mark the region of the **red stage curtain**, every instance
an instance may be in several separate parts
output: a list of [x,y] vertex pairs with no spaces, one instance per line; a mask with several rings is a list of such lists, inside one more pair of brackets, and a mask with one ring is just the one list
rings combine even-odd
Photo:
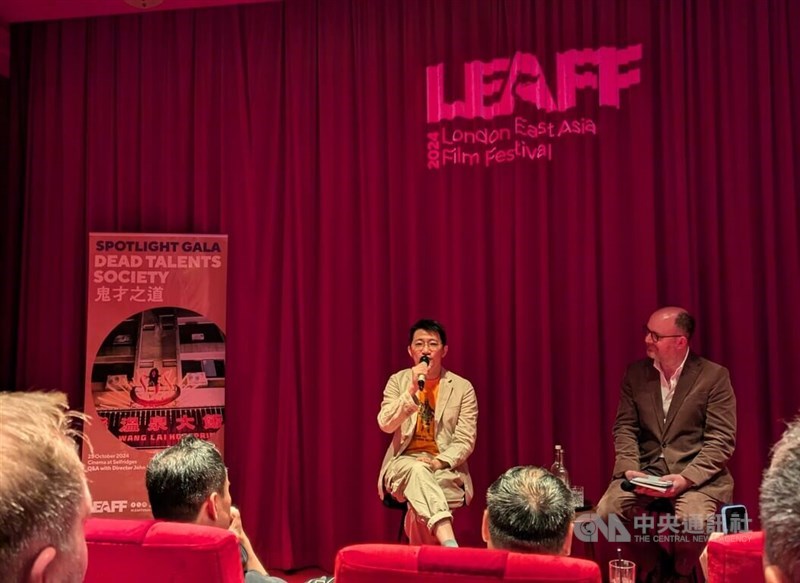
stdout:
[[[246,527],[267,564],[284,569],[314,564],[331,567],[336,548],[355,542],[392,540],[400,515],[381,509],[376,492],[376,475],[387,441],[374,420],[388,374],[408,364],[406,328],[418,317],[436,317],[449,329],[449,367],[474,381],[481,407],[478,444],[471,461],[477,494],[474,507],[455,514],[462,543],[478,544],[484,489],[507,467],[517,464],[550,465],[553,443],[563,443],[572,477],[596,502],[608,480],[613,458],[610,430],[625,364],[644,355],[642,323],[659,304],[685,304],[699,319],[695,349],[730,368],[739,406],[739,443],[732,465],[737,483],[736,498],[756,513],[757,489],[769,448],[800,404],[795,362],[800,351],[800,147],[800,47],[789,23],[800,22],[800,5],[792,0],[666,2],[422,0],[400,2],[288,0],[280,3],[13,26],[13,159],[22,165],[24,189],[11,189],[5,236],[3,298],[17,331],[1,357],[19,387],[57,387],[69,391],[75,406],[82,401],[87,231],[228,233],[230,237],[226,458]],[[535,54],[551,92],[558,86],[557,54],[576,49],[618,48],[641,45],[641,82],[621,91],[619,107],[600,106],[596,89],[578,89],[575,109],[547,113],[518,98],[513,116],[429,124],[426,120],[426,67],[444,63],[446,102],[464,99],[464,63]],[[519,160],[490,166],[426,168],[429,132],[507,127],[516,116],[534,122],[592,119],[598,133],[552,138],[552,160]]]

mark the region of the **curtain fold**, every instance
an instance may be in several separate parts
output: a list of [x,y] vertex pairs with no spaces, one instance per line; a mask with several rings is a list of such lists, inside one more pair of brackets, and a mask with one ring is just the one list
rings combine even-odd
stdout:
[[[230,236],[226,448],[234,498],[241,508],[245,527],[266,565],[285,569],[317,564],[331,569],[336,549],[348,543],[394,539],[399,516],[381,507],[376,492],[377,473],[389,436],[381,433],[375,420],[387,376],[408,364],[407,329],[419,317],[435,317],[447,326],[450,349],[445,365],[475,383],[480,407],[478,444],[470,462],[477,494],[473,506],[456,512],[455,525],[461,543],[479,546],[485,488],[507,467],[519,464],[551,465],[553,444],[564,444],[570,475],[596,503],[609,480],[614,455],[610,432],[625,364],[645,355],[641,325],[660,304],[683,304],[699,318],[694,349],[729,368],[739,404],[739,442],[733,462],[737,498],[756,516],[757,489],[770,446],[800,406],[800,388],[790,365],[800,351],[800,178],[800,49],[788,23],[800,21],[800,6],[792,0],[665,2],[426,0],[380,3],[364,0],[288,0],[278,3],[12,26],[14,70],[11,89],[15,123],[25,120],[24,139],[11,143],[12,159],[25,165],[21,210],[6,215],[4,303],[18,319],[13,346],[4,345],[3,356],[19,387],[61,388],[76,406],[82,401],[88,231],[226,233]],[[517,53],[535,56],[540,77],[528,70],[514,82],[515,111],[492,118],[428,121],[426,68],[442,64],[444,101],[465,100],[465,63],[512,59]],[[579,87],[571,110],[544,112],[528,101],[537,82],[559,96],[559,53],[639,46],[643,56],[621,70],[639,69],[642,79],[619,92],[619,107],[599,106],[601,88]],[[516,128],[518,124],[553,123],[553,136],[515,141],[552,148],[544,159],[496,159],[514,140],[492,144],[459,143],[454,134]],[[440,156],[480,152],[479,161],[428,168],[434,142]],[[565,121],[585,128],[589,119],[596,132],[557,134]],[[483,82],[508,82],[508,66]],[[578,73],[599,72],[595,65],[580,65]]]

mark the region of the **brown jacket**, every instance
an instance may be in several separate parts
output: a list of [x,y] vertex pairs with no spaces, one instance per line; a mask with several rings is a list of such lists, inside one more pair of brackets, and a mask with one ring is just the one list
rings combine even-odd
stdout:
[[616,455],[613,478],[622,478],[627,470],[647,471],[656,466],[662,453],[670,473],[680,474],[694,483],[693,488],[723,502],[730,502],[733,491],[733,479],[727,468],[727,463],[734,451],[736,436],[736,402],[727,369],[692,353],[687,358],[667,415],[664,420],[659,374],[650,358],[629,365],[623,381],[619,405],[613,430]]

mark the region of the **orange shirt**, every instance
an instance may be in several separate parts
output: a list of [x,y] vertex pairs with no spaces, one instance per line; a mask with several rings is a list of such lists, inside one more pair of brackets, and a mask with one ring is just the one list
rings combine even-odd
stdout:
[[439,386],[439,378],[432,380],[426,380],[425,385],[423,390],[418,392],[417,396],[420,403],[415,431],[411,441],[404,453],[426,452],[434,456],[438,455],[439,451],[435,441],[435,425],[434,416]]

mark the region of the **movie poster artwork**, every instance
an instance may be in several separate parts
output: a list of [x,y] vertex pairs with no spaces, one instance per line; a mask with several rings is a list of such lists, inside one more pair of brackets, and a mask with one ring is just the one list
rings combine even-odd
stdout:
[[144,480],[147,463],[155,453],[178,442],[184,436],[190,434],[212,441],[222,450],[225,415],[225,327],[227,236],[215,235],[164,235],[92,233],[89,238],[89,290],[88,294],[85,411],[91,420],[86,432],[92,447],[83,447],[83,460],[89,476],[94,514],[122,517],[147,517],[150,513]]

